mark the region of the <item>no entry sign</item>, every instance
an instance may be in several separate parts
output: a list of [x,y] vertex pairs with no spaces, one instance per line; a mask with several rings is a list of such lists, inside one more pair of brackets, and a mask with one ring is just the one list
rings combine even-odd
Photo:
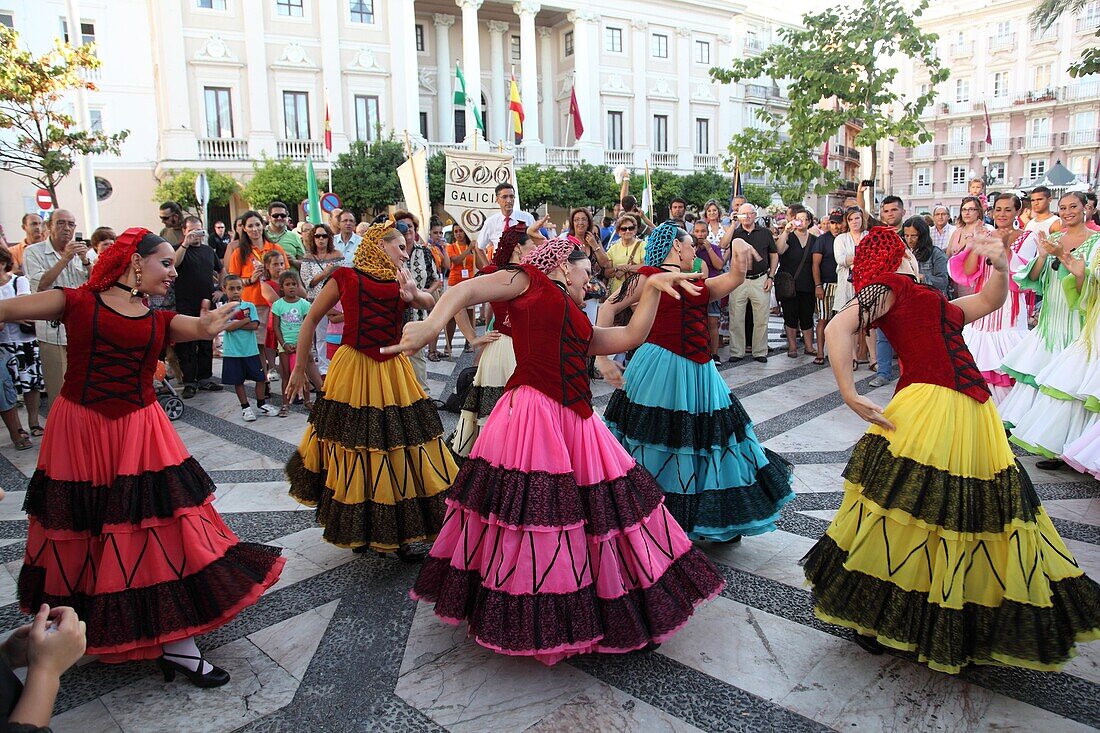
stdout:
[[45,210],[51,210],[53,207],[53,200],[48,190],[40,187],[36,192],[36,202],[39,208]]

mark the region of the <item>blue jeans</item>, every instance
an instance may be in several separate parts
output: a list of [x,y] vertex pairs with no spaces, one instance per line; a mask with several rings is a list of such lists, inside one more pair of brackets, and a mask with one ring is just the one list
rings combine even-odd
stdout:
[[881,378],[892,381],[895,377],[893,370],[893,363],[894,351],[881,329],[876,329],[876,347],[877,373]]

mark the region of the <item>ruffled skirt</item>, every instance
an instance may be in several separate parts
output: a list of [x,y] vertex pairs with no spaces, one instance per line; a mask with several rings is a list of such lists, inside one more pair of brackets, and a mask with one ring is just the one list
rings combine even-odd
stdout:
[[995,406],[938,386],[917,383],[900,391],[884,411],[898,429],[888,433],[875,426],[860,440],[845,471],[845,498],[827,532],[807,556],[806,574],[813,587],[814,609],[819,618],[876,638],[884,645],[913,652],[932,669],[954,673],[969,664],[1004,664],[1043,670],[1058,670],[1073,656],[1075,643],[1100,638],[1100,586],[1085,576],[1053,526],[1026,474],[1020,470],[1006,441]]
[[108,663],[157,658],[163,644],[192,637],[223,625],[254,602],[278,579],[285,561],[276,547],[239,542],[212,506],[214,483],[187,451],[159,404],[154,403],[113,419],[59,396],[54,402],[40,452],[38,467],[28,487],[24,507],[29,517],[27,547],[19,581],[20,608],[34,614],[41,604],[72,606],[87,624],[87,652]]
[[610,430],[632,456],[653,475],[665,493],[665,505],[691,538],[724,541],[739,535],[752,535],[773,531],[782,506],[793,497],[791,465],[759,444],[747,413],[719,375],[712,361],[697,363],[648,342],[638,349],[625,373],[626,387],[613,393],[604,417]]
[[291,496],[303,504],[316,507],[316,517],[326,541],[344,547],[368,545],[376,551],[392,551],[409,542],[434,539],[442,524],[445,508],[442,495],[458,471],[442,437],[443,429],[438,413],[420,386],[405,355],[381,362],[348,346],[341,346],[331,361],[323,395],[314,405],[304,437],[287,465]]
[[503,393],[505,385],[515,371],[516,363],[512,339],[509,335],[502,334],[500,338],[486,346],[481,355],[475,376],[462,408],[450,445],[455,454],[464,458],[468,456],[485,422]]
[[447,497],[447,519],[411,593],[414,598],[435,603],[435,614],[448,623],[468,622],[470,635],[481,645],[504,654],[534,657],[549,665],[573,655],[591,652],[622,653],[670,638],[691,616],[696,606],[720,592],[723,580],[703,554],[696,549],[665,508],[660,487],[614,440],[598,416],[583,417],[526,385],[507,392],[498,403]]

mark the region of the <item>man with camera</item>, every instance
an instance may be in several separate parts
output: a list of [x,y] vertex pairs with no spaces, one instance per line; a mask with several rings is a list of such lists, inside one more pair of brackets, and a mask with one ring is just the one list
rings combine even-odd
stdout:
[[[215,251],[210,247],[207,233],[203,228],[202,220],[195,216],[188,216],[183,221],[183,235],[175,253],[175,265],[177,276],[174,285],[177,313],[199,317],[203,300],[212,299],[216,284],[220,279],[222,264]],[[194,397],[198,390],[209,391],[221,391],[222,387],[212,380],[213,344],[211,340],[179,342],[174,346],[184,385],[182,397],[188,398]]]

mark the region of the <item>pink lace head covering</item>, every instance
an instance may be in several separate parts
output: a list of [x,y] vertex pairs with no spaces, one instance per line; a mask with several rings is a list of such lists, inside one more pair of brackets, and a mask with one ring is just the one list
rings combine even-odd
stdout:
[[581,246],[579,240],[570,235],[564,235],[547,241],[535,248],[524,257],[521,264],[532,265],[547,274],[566,262],[573,251]]

